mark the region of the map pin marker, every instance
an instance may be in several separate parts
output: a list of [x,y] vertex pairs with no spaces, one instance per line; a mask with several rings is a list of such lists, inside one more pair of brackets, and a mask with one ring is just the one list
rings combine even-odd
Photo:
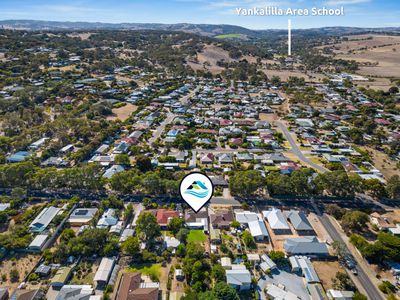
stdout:
[[214,188],[213,184],[210,178],[206,175],[202,173],[198,172],[192,172],[185,176],[181,181],[179,189],[181,198],[191,207],[193,211],[197,213],[213,196]]

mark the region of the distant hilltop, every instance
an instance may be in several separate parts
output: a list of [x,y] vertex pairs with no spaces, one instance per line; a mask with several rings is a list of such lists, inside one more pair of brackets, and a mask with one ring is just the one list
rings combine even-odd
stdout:
[[[115,23],[87,22],[63,22],[53,21],[31,20],[2,20],[0,23],[0,28],[5,29],[40,31],[76,31],[99,30],[154,30],[179,31],[198,34],[211,37],[226,36],[226,38],[264,38],[272,35],[281,34],[285,34],[286,30],[280,29],[275,29],[255,30],[249,29],[239,26],[222,24],[218,25],[210,24],[193,24],[185,23],[171,24],[149,23]],[[361,34],[362,33],[389,33],[400,34],[400,27],[372,28],[344,27],[324,27],[320,28],[300,29],[292,31],[304,36],[310,36],[323,34],[328,35]]]

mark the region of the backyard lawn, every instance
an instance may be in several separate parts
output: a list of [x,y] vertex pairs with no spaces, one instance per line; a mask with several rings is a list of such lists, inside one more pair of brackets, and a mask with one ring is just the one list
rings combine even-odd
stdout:
[[202,242],[206,241],[207,237],[202,230],[191,230],[189,233],[188,238],[187,238],[189,242]]
[[141,274],[149,276],[152,280],[157,281],[158,281],[161,275],[161,264],[143,264],[139,265],[136,265],[127,269],[128,272],[140,272]]

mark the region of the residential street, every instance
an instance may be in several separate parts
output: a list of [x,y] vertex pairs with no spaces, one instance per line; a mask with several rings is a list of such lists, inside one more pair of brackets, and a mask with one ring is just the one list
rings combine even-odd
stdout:
[[343,235],[339,230],[333,223],[327,214],[322,214],[316,205],[314,201],[312,201],[312,204],[317,213],[319,219],[331,237],[333,241],[338,241],[344,244],[348,252],[352,253],[357,263],[356,268],[358,273],[357,280],[354,280],[356,286],[361,284],[360,291],[364,290],[367,295],[369,299],[374,300],[385,299],[384,297],[378,289],[372,278],[375,276],[369,271],[369,267],[363,258],[355,251],[353,247],[349,248],[348,242],[346,243],[347,239],[342,236]]
[[[162,122],[153,133],[151,138],[148,141],[150,145],[153,143],[161,136],[165,129],[166,125],[170,124],[174,119],[177,115],[171,112],[168,112],[165,119]],[[199,90],[199,87],[198,87],[186,95],[179,99],[182,105],[186,105],[187,104],[189,99]]]
[[328,170],[321,166],[311,161],[305,156],[304,155],[291,135],[289,131],[285,125],[280,121],[275,121],[275,123],[281,130],[285,136],[285,137],[290,144],[292,149],[291,149],[294,154],[302,161],[306,164],[323,173],[327,172]]

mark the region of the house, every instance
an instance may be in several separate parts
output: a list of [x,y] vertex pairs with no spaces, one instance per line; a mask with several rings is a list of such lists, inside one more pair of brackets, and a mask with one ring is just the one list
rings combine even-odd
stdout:
[[262,272],[267,272],[268,270],[272,270],[277,268],[276,264],[275,264],[269,256],[265,254],[264,253],[261,257],[262,263],[261,261],[260,268],[264,271]]
[[68,153],[73,151],[74,150],[74,146],[73,144],[69,144],[65,146],[59,150],[60,154],[63,154],[64,155]]
[[207,233],[208,233],[209,230],[208,217],[207,209],[203,208],[201,210],[196,213],[191,210],[186,210],[185,215],[185,220],[186,226],[190,229],[200,229]]
[[96,208],[76,208],[71,214],[68,220],[68,221],[71,225],[72,226],[80,226],[89,224],[97,212],[99,210]]
[[36,251],[41,251],[47,240],[48,236],[47,234],[38,234],[33,240],[28,247],[29,250]]
[[96,299],[94,295],[94,290],[91,285],[64,285],[60,290],[60,291],[57,296],[56,300],[89,300]]
[[109,179],[111,179],[113,175],[118,173],[126,171],[125,170],[125,168],[123,166],[119,165],[114,165],[112,166],[106,170],[102,177]]
[[200,159],[200,163],[203,164],[212,164],[214,160],[214,155],[211,153],[207,153],[202,155],[201,155]]
[[162,209],[158,209],[156,213],[157,222],[161,227],[166,228],[172,218],[176,218],[179,217],[179,213],[178,212],[174,210]]
[[289,220],[293,227],[299,235],[311,235],[315,234],[314,230],[307,218],[304,212],[293,210],[289,210],[291,211],[285,211],[284,213],[287,219]]
[[110,278],[116,262],[115,258],[113,258],[103,257],[96,273],[93,280],[97,288],[100,287],[105,287],[107,284]]
[[390,229],[391,228],[395,228],[396,226],[392,220],[391,218],[385,217],[376,212],[375,212],[371,214],[370,215],[370,219],[371,223],[375,225],[381,230],[385,231]]
[[188,157],[188,151],[179,151],[175,152],[170,152],[168,153],[168,157],[174,157],[176,162],[180,163],[184,163],[186,160],[187,155]]
[[42,263],[39,267],[38,266],[34,272],[36,274],[40,276],[41,277],[48,277],[46,276],[50,275],[51,271],[51,267],[43,264]]
[[224,269],[229,270],[233,267],[232,266],[231,258],[227,257],[222,257],[220,261],[221,265]]
[[230,153],[221,153],[217,155],[218,161],[220,165],[228,164],[232,164],[233,162],[233,155]]
[[260,220],[254,220],[256,221],[251,221],[248,223],[249,231],[256,241],[261,241],[266,239],[268,240],[269,235],[266,227],[264,221]]
[[101,217],[96,226],[98,228],[108,228],[112,226],[117,224],[118,222],[119,221],[117,217],[116,218],[115,210],[111,208],[110,208],[106,210]]
[[59,268],[54,276],[51,280],[50,285],[55,289],[59,289],[66,283],[70,276],[72,271],[72,268],[70,267],[63,267]]
[[298,118],[300,119],[296,119],[295,122],[298,126],[306,128],[310,128],[314,127],[314,124],[312,120],[310,119],[304,119]]
[[69,164],[70,163],[66,160],[60,157],[49,157],[49,158],[43,161],[40,165],[43,167],[51,167],[51,166],[55,167],[59,167],[59,168],[63,167],[67,167]]
[[394,228],[390,228],[389,227],[388,232],[395,236],[400,236],[400,224],[396,224],[396,227]]
[[228,285],[234,288],[239,291],[245,291],[250,289],[251,285],[251,277],[250,273],[247,269],[243,268],[238,269],[226,270],[226,280]]
[[295,272],[301,271],[302,274],[308,284],[313,283],[317,283],[321,282],[309,258],[305,256],[291,256],[290,258],[289,256],[289,261],[292,267],[292,271]]
[[241,224],[247,225],[249,222],[254,221],[258,221],[259,219],[257,213],[248,211],[236,210],[234,211],[236,220],[237,221]]
[[210,178],[214,186],[217,186],[228,187],[228,182],[222,177],[224,176],[210,176]]
[[325,243],[322,243],[318,241],[317,237],[313,236],[304,236],[306,237],[293,238],[289,238],[285,240],[284,244],[284,248],[288,255],[299,255],[320,256],[328,256],[329,254],[328,249]]
[[19,151],[15,153],[6,157],[6,161],[10,163],[13,163],[25,161],[31,154],[30,152],[26,151]]
[[209,215],[211,224],[213,228],[229,230],[230,226],[230,225],[234,219],[234,216],[231,210],[220,210],[216,211],[209,208]]
[[0,203],[0,212],[4,211],[10,208],[11,204],[9,203]]
[[111,226],[109,232],[112,234],[114,234],[118,236],[121,234],[122,230],[123,223],[122,221],[118,221],[117,224]]
[[29,148],[29,149],[34,151],[37,150],[43,146],[48,138],[44,137],[45,138],[42,138],[36,141],[27,147]]
[[170,237],[166,236],[164,238],[164,244],[165,248],[169,249],[170,248],[175,249],[180,245],[180,241],[174,237]]
[[119,241],[121,243],[127,240],[129,236],[130,237],[133,236],[135,232],[135,230],[131,228],[125,228],[122,232]]
[[105,152],[109,149],[109,145],[105,144],[101,144],[103,145],[99,146],[95,152],[95,154],[97,154],[101,155],[105,153],[107,153]]
[[271,228],[274,232],[276,234],[291,234],[291,231],[288,223],[287,222],[285,217],[280,209],[272,208],[271,210],[265,211],[262,212],[264,217],[268,222]]
[[247,255],[247,259],[249,262],[256,263],[260,262],[260,256],[258,254],[248,253]]
[[268,299],[273,300],[300,300],[300,298],[298,297],[293,293],[284,289],[284,287],[273,284],[268,284],[266,290],[266,292]]
[[117,293],[116,300],[158,300],[159,294],[159,285],[155,284],[150,284],[143,282],[142,283],[141,274],[137,272],[133,273],[123,273]]
[[342,291],[330,289],[328,289],[327,294],[328,298],[332,300],[352,300],[354,295],[354,292],[350,291]]
[[29,229],[33,232],[43,232],[48,226],[54,218],[61,210],[60,208],[55,207],[51,206],[51,207],[44,208],[29,226]]

